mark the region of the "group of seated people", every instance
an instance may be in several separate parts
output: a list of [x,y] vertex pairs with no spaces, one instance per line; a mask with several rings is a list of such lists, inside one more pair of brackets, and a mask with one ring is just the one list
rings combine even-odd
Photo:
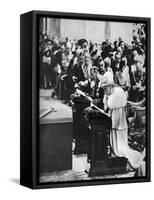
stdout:
[[100,45],[95,43],[89,42],[84,39],[82,39],[76,42],[68,38],[63,42],[60,42],[56,36],[51,40],[48,39],[47,35],[40,35],[40,87],[45,88],[50,88],[54,89],[51,96],[56,96],[64,100],[65,103],[70,103],[70,95],[74,92],[76,87],[80,87],[83,91],[87,93],[93,98],[100,98],[103,96],[101,86],[101,81],[104,73],[109,72],[112,77],[113,77],[115,84],[120,86],[127,94],[128,100],[135,102],[142,100],[145,92],[145,75],[146,71],[145,60],[145,45],[144,40],[139,39],[140,35],[133,37],[131,44],[128,44],[120,38],[112,43],[107,40]]

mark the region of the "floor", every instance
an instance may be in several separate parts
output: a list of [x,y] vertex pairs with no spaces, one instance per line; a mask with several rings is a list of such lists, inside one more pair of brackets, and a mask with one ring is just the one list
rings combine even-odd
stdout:
[[68,170],[56,172],[48,173],[41,174],[40,178],[40,182],[43,183],[47,182],[51,182],[72,181],[83,180],[100,179],[106,179],[121,178],[132,177],[134,176],[134,172],[130,172],[125,174],[118,174],[110,175],[100,176],[88,177],[88,174],[84,171],[90,166],[87,166],[87,156],[86,154],[82,154],[82,155],[75,156],[77,155],[72,155],[73,162],[73,166],[72,170]]
[[[134,176],[134,172],[130,172],[125,174],[118,174],[102,176],[88,177],[88,174],[84,171],[87,170],[88,170],[90,166],[89,165],[87,162],[87,154],[75,155],[72,154],[72,158],[73,162],[72,170],[68,170],[56,172],[48,173],[44,173],[40,175],[40,182],[43,183],[47,182],[72,181],[81,180],[100,179],[108,179],[119,178],[132,177]],[[40,90],[40,105],[41,109],[49,109],[51,106],[57,109],[55,110],[57,111],[62,109],[66,110],[66,106],[67,107],[67,115],[70,117],[72,117],[72,110],[69,106],[64,104],[58,100],[57,99],[53,99],[51,98],[51,94],[52,90]],[[53,114],[53,115],[58,117],[62,115],[61,114],[66,114],[66,112],[62,111],[60,115],[57,114],[60,112],[54,113]],[[74,144],[73,142],[72,148],[74,148]]]

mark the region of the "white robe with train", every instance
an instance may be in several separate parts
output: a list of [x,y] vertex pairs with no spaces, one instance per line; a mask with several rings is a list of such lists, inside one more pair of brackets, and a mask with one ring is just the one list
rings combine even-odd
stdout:
[[131,149],[128,145],[128,130],[126,118],[125,108],[127,101],[126,95],[122,88],[118,87],[114,87],[113,92],[110,96],[104,96],[104,104],[105,108],[109,108],[111,113],[112,125],[110,136],[110,140],[111,146],[116,156],[121,157],[126,157],[133,168],[137,168],[141,165],[143,158],[144,155],[137,151]]

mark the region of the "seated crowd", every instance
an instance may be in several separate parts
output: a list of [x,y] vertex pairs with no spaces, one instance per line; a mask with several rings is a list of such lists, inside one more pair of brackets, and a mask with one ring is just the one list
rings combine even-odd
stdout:
[[140,26],[134,30],[131,44],[127,44],[122,38],[120,38],[112,43],[108,39],[101,44],[93,43],[85,39],[81,39],[76,42],[68,38],[67,38],[62,43],[56,36],[51,40],[49,39],[47,34],[40,34],[40,43],[39,47],[40,57],[40,88],[53,88],[52,97],[56,96],[60,99],[63,99],[65,104],[66,103],[70,104],[70,99],[71,95],[75,90],[78,87],[83,91],[89,95],[93,99],[102,99],[103,95],[103,91],[101,85],[103,75],[107,72],[113,77],[115,84],[121,87],[126,93],[129,101],[137,102],[142,100],[145,94],[145,87],[146,67],[145,56],[146,50],[145,39],[144,26]]

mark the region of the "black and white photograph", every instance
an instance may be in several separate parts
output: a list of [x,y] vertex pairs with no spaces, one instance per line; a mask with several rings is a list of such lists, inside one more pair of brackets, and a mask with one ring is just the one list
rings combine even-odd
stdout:
[[146,128],[146,92],[147,86],[146,75],[148,66],[146,61],[147,49],[147,29],[146,24],[141,23],[105,21],[40,17],[39,22],[39,111],[39,183],[75,181],[116,179],[145,177],[147,172],[146,143],[148,135]]

